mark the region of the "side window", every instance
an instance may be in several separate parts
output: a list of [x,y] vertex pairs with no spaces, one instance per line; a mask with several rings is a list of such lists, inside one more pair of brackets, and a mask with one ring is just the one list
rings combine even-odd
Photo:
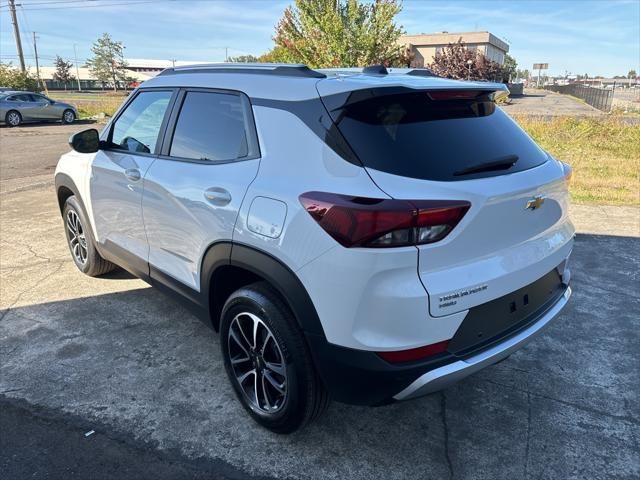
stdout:
[[258,155],[258,150],[252,123],[248,120],[245,104],[239,95],[233,94],[206,92],[188,92],[185,97],[177,120],[169,153],[170,156],[190,159],[218,161],[252,158]]
[[116,120],[111,130],[111,146],[116,148],[138,153],[150,153],[154,152],[163,120],[172,95],[171,91],[144,91],[139,93],[133,101],[127,106],[125,110]]

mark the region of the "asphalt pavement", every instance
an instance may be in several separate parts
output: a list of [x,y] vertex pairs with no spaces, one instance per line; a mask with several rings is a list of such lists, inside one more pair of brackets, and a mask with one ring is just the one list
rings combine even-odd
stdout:
[[[640,477],[640,263],[640,209],[629,207],[573,207],[572,215],[579,231],[571,263],[574,294],[563,314],[538,338],[505,360],[441,392],[413,401],[375,408],[355,407],[334,403],[318,422],[291,436],[279,436],[261,429],[244,413],[227,382],[218,345],[218,336],[169,298],[120,270],[98,280],[81,275],[71,261],[51,185],[33,185],[21,190],[8,189],[0,195],[0,478],[174,478],[419,479],[635,479]],[[47,159],[57,154],[51,146],[24,142],[22,155]],[[0,134],[0,170],[13,160],[5,138],[13,133],[3,128]]]

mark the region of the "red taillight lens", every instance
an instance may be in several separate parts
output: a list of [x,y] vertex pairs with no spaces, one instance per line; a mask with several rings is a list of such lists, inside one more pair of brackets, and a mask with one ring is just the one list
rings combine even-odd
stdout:
[[443,239],[458,223],[470,207],[470,202],[444,200],[440,201],[422,200],[417,201],[367,198],[320,192],[307,192],[299,197],[302,205],[324,230],[345,247],[396,247],[432,243]]
[[456,100],[473,99],[479,96],[483,93],[488,93],[483,91],[475,90],[448,90],[444,91],[436,91],[428,93],[428,96],[433,100]]
[[415,361],[439,354],[445,352],[448,346],[449,340],[413,349],[398,351],[376,352],[376,354],[384,360],[390,363],[399,363]]

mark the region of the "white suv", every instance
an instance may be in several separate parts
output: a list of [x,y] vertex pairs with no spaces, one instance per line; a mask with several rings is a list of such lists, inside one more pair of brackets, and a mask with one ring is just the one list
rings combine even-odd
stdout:
[[228,376],[244,407],[262,425],[276,432],[292,432],[319,415],[331,399],[354,404],[375,405],[425,395],[509,356],[559,314],[570,296],[568,261],[575,231],[567,215],[570,168],[539,148],[492,100],[504,85],[446,80],[417,69],[391,70],[380,67],[315,72],[302,65],[221,64],[172,68],[146,82],[132,94],[101,133],[89,129],[69,139],[74,151],[62,156],[54,177],[72,258],[82,272],[95,277],[119,266],[185,300],[198,316],[218,331]]

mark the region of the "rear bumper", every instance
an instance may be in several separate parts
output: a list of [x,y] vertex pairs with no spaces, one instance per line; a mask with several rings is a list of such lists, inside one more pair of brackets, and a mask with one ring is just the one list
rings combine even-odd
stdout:
[[448,352],[421,361],[404,364],[389,364],[373,352],[341,347],[328,343],[322,335],[306,335],[318,371],[327,388],[334,399],[341,402],[360,405],[380,405],[395,401],[414,398],[443,389],[473,373],[505,358],[532,339],[562,311],[572,293],[568,285],[568,269],[561,291],[554,301],[527,319],[523,327],[490,344],[485,348],[463,356]]
[[567,303],[571,293],[571,288],[567,287],[564,293],[555,304],[534,323],[520,332],[489,349],[465,359],[456,361],[450,364],[432,370],[422,375],[408,386],[393,396],[394,400],[406,400],[444,389],[448,386],[484,368],[502,360],[534,338],[557,316]]

